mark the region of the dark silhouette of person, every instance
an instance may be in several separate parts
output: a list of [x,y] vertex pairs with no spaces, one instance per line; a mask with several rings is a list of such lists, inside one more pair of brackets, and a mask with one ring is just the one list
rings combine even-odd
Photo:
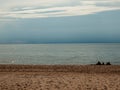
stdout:
[[101,62],[99,61],[95,64],[97,65],[101,65]]
[[107,62],[106,65],[111,65],[111,63],[109,62]]

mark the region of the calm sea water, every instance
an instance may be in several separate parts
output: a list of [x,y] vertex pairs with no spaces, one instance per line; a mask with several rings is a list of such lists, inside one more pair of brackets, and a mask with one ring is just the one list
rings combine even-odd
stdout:
[[110,61],[112,64],[116,64],[120,65],[120,44],[99,44],[101,43],[95,44],[96,43],[92,44],[91,43],[87,44],[1,44],[0,47],[0,64],[94,64],[98,61],[102,61],[106,62]]

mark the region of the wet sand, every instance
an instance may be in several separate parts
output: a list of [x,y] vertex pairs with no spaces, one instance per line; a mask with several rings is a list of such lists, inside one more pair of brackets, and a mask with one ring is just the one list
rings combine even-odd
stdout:
[[0,65],[0,90],[120,90],[120,65],[80,65]]

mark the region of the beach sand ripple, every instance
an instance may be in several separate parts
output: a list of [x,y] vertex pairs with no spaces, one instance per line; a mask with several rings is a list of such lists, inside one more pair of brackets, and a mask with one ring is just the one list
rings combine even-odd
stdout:
[[[12,68],[8,68],[9,66],[2,68],[4,67],[0,66],[0,71],[1,69],[0,76],[0,90],[120,90],[120,66],[112,66],[114,65],[108,66],[98,66],[94,65],[78,66],[75,65],[71,66],[68,65],[64,66],[59,65],[57,66],[50,66],[50,69],[48,64],[48,66],[30,66],[14,66],[14,65],[10,67]],[[49,69],[48,71],[47,68]],[[73,70],[76,69],[78,70]],[[19,67],[19,71],[18,68]],[[30,68],[32,67],[32,69]],[[46,68],[44,67],[48,67]]]

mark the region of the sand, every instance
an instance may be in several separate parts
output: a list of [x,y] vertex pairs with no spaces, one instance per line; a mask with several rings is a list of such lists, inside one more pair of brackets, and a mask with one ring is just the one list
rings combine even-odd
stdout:
[[0,90],[120,90],[120,65],[98,65],[0,65]]

